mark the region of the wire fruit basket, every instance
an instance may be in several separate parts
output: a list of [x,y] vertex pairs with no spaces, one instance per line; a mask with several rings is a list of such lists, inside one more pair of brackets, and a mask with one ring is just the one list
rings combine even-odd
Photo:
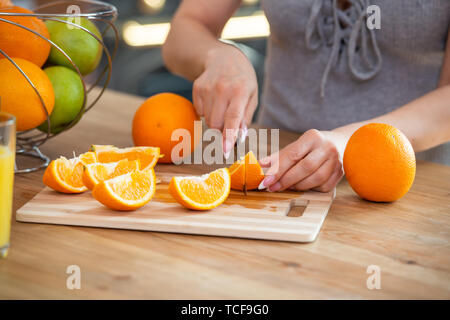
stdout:
[[[7,23],[26,30],[43,39],[64,56],[81,79],[83,90],[83,103],[77,115],[69,122],[58,128],[57,132],[52,131],[49,113],[43,98],[36,87],[27,75],[10,56],[0,48],[0,59],[5,58],[17,68],[32,88],[38,97],[46,116],[46,132],[39,131],[36,128],[17,132],[16,154],[37,159],[39,164],[23,167],[19,166],[16,158],[15,173],[25,173],[35,171],[45,167],[50,163],[50,159],[38,148],[48,140],[75,126],[85,113],[91,109],[100,99],[108,85],[111,77],[112,67],[112,62],[118,47],[118,31],[114,25],[118,12],[115,6],[101,1],[79,0],[77,1],[54,1],[35,8],[32,13],[0,12],[0,23]],[[44,21],[53,21],[66,24],[69,28],[77,28],[87,33],[98,41],[102,48],[103,61],[89,76],[89,84],[69,55],[50,39],[27,27],[6,18],[11,16],[24,17],[35,17]],[[76,23],[77,19],[87,19],[91,21],[98,27],[101,38],[86,28]],[[112,33],[113,38],[112,51],[108,49],[103,40],[108,33]],[[97,86],[101,87],[101,90],[91,91]],[[1,96],[0,98],[0,111],[1,109]]]

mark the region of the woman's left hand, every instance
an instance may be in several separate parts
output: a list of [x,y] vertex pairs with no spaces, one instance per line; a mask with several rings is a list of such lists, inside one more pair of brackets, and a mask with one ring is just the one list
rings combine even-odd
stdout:
[[261,167],[271,167],[266,171],[266,176],[260,185],[260,189],[267,188],[271,192],[289,189],[301,191],[312,189],[322,192],[332,191],[343,176],[342,158],[346,143],[346,139],[344,135],[340,133],[331,131],[320,131],[313,129],[306,132],[297,140],[278,152],[260,160]]

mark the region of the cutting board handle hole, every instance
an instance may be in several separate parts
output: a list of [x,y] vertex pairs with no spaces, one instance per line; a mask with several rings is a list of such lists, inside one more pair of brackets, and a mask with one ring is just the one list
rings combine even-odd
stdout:
[[293,199],[292,201],[291,199],[290,207],[287,213],[287,216],[290,217],[301,217],[303,214],[305,210],[308,205],[309,201],[307,200]]

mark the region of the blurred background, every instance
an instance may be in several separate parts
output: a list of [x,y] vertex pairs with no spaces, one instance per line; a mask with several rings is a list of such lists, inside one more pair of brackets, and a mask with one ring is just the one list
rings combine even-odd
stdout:
[[[174,92],[192,100],[192,83],[182,78],[172,74],[165,68],[161,54],[161,46],[164,41],[170,26],[169,25],[171,19],[182,0],[111,0],[104,1],[112,4],[118,8],[119,16],[115,24],[119,31],[120,41],[117,53],[113,63],[113,72],[109,88],[116,90],[139,95],[147,97],[160,92]],[[263,80],[263,68],[266,45],[266,39],[269,33],[268,23],[261,10],[259,0],[242,0],[241,7],[227,24],[221,38],[235,42],[251,61],[255,68],[260,86]],[[53,1],[43,0],[14,0],[16,5],[31,9]],[[106,44],[112,48],[114,34],[110,33],[104,40]]]

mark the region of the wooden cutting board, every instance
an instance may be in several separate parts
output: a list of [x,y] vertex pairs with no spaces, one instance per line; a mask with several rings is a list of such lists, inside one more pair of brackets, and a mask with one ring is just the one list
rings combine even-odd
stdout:
[[207,212],[192,211],[184,208],[174,201],[168,192],[168,183],[173,175],[166,173],[156,174],[163,181],[158,186],[154,197],[146,206],[132,212],[121,212],[108,209],[94,199],[89,192],[76,195],[69,195],[58,193],[48,188],[44,189],[25,205],[16,212],[16,221],[27,222],[96,227],[138,230],[220,236],[300,242],[310,242],[315,241],[334,198],[335,191],[329,193],[307,192],[282,192],[272,193],[264,191],[250,191],[246,197],[242,192],[231,191],[229,197],[221,206]]

